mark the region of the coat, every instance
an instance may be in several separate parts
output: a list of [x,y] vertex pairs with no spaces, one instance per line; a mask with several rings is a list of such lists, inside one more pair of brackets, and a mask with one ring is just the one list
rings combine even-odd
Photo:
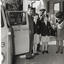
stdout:
[[34,34],[37,33],[35,34],[40,34],[40,26],[39,21],[37,21],[36,25],[34,21]]
[[43,14],[41,18],[39,18],[39,21],[44,21],[44,16]]
[[41,34],[41,22],[45,21],[44,20],[44,16],[43,18],[44,15],[43,14],[40,20],[40,18],[38,19],[39,23],[38,21],[39,27],[39,34]]
[[51,32],[50,34],[51,30],[51,25],[49,21],[47,21],[47,25],[46,26],[45,22],[41,22],[41,35],[43,36],[47,36],[45,35],[50,36]]
[[34,34],[34,24],[33,17],[29,15],[28,15],[29,27],[30,32],[31,30],[31,34]]
[[29,15],[28,15],[29,27],[29,32],[30,30],[29,36],[30,46],[29,51],[29,55],[31,55],[31,51],[33,50],[33,46],[34,34],[34,26],[33,17]]
[[[56,31],[57,29],[56,34],[56,39],[59,40],[63,40],[64,38],[64,24],[64,20],[62,20],[63,22],[59,23],[60,22],[56,22],[55,27],[56,25]],[[59,29],[59,27],[60,27],[60,28]]]

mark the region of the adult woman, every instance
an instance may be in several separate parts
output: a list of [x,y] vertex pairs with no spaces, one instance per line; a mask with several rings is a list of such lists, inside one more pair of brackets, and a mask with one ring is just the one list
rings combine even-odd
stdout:
[[56,53],[59,53],[59,50],[62,55],[63,51],[63,44],[64,32],[64,21],[63,17],[64,19],[63,12],[59,11],[56,15],[57,21],[56,19],[56,24],[55,25],[57,30],[56,35],[56,41],[57,49]]

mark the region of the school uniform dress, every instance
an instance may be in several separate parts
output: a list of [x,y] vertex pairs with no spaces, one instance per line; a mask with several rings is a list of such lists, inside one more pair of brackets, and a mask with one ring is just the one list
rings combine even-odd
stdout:
[[39,33],[40,35],[39,28],[39,22],[38,20],[36,24],[34,21],[34,44],[39,44]]
[[43,42],[49,42],[50,40],[50,36],[49,38],[50,34],[51,26],[49,21],[46,22],[48,23],[42,22],[41,23],[41,37],[42,35],[41,40]]
[[41,39],[40,34],[41,32],[40,31],[41,29],[40,28],[41,22],[43,18],[41,16],[41,20],[40,18],[38,18],[37,25],[39,26],[38,31],[38,35],[36,36],[40,38],[37,38],[39,42],[37,46],[37,51],[40,51],[40,47],[41,43],[40,45]]

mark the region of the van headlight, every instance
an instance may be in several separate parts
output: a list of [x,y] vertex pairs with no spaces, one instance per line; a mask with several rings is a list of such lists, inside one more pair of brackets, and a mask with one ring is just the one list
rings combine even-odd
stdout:
[[2,51],[1,53],[1,62],[3,63],[5,59],[4,53]]

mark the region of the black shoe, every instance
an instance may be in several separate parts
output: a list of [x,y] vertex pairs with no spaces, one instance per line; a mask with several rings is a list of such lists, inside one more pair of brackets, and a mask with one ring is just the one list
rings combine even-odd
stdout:
[[46,51],[44,51],[48,54],[50,52]]
[[41,52],[41,50],[36,50],[39,52]]
[[32,56],[28,57],[25,59],[34,59],[34,57]]
[[35,56],[40,54],[38,53],[34,53]]
[[58,53],[59,53],[59,49],[58,51],[55,52]]
[[63,50],[62,52],[59,53],[63,54]]
[[31,54],[33,54],[33,50],[31,50]]
[[46,51],[42,51],[42,54],[46,53],[44,52]]

